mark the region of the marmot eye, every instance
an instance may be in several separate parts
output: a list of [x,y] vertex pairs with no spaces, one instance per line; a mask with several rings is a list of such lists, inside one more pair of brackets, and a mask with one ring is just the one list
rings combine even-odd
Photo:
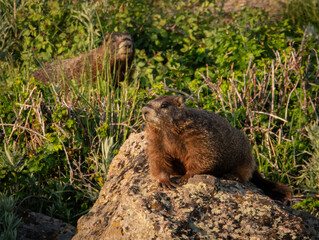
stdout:
[[169,102],[164,102],[161,104],[161,108],[167,108],[169,104],[167,103]]

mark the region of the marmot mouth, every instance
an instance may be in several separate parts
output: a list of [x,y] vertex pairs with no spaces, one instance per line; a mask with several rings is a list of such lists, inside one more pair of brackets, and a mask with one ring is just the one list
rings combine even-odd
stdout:
[[124,51],[126,52],[121,52],[118,54],[123,55],[128,55],[132,52],[128,51]]
[[125,61],[128,59],[129,59],[129,58],[131,54],[128,52],[119,52],[116,57],[118,60]]

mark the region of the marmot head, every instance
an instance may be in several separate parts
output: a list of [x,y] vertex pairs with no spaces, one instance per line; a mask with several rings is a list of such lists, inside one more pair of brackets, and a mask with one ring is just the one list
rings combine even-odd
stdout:
[[142,114],[143,118],[146,122],[148,124],[156,128],[163,129],[169,129],[176,128],[177,122],[184,119],[183,114],[184,116],[184,110],[183,112],[184,106],[183,97],[179,96],[161,96],[147,103],[142,109]]
[[107,47],[109,52],[114,56],[115,56],[116,61],[127,61],[129,62],[133,60],[135,52],[135,50],[132,38],[128,33],[123,33],[114,32],[114,33],[105,35],[105,43]]

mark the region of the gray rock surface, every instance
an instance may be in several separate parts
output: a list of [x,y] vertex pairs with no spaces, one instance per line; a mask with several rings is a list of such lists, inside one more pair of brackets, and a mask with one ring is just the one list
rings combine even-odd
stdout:
[[294,210],[265,196],[261,191],[251,184],[242,184],[237,182],[218,179],[213,176],[205,175],[198,175],[190,178],[188,183],[174,190],[164,190],[159,187],[156,181],[149,176],[149,169],[145,154],[146,143],[144,133],[131,135],[121,148],[119,153],[113,160],[110,167],[107,180],[101,191],[98,199],[91,210],[78,221],[77,233],[72,240],[89,239],[319,239],[319,220],[307,213]]
[[67,240],[71,239],[75,235],[76,229],[75,227],[58,219],[56,219],[46,215],[19,208],[18,210],[18,214],[22,219],[22,223],[18,230],[18,239],[27,240]]

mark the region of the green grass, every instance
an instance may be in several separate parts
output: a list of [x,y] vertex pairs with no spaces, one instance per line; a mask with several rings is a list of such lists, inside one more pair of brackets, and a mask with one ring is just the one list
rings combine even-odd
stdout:
[[286,12],[285,17],[291,19],[293,25],[294,25],[300,26],[304,28],[308,27],[313,29],[311,30],[314,31],[318,32],[319,26],[319,5],[318,1],[314,0],[290,0],[287,5],[286,8]]
[[[216,112],[227,119],[235,126],[245,132],[251,142],[253,153],[261,171],[270,179],[291,185],[295,194],[314,194],[319,179],[309,169],[317,166],[314,158],[316,154],[310,128],[318,122],[319,84],[318,35],[303,28],[304,24],[297,25],[294,19],[287,15],[275,23],[262,11],[246,9],[238,13],[225,15],[210,1],[170,1],[154,3],[136,0],[128,1],[100,1],[96,3],[84,1],[0,1],[0,21],[4,30],[1,34],[0,85],[2,92],[0,99],[0,191],[8,195],[13,195],[24,207],[56,217],[75,224],[78,218],[89,210],[96,199],[106,177],[109,164],[131,132],[142,131],[141,109],[146,102],[158,95],[180,94],[184,96],[189,107],[196,107]],[[134,38],[136,50],[133,81],[125,81],[117,88],[113,86],[110,74],[103,78],[101,73],[96,83],[88,76],[78,80],[81,84],[71,80],[71,90],[66,92],[59,86],[43,84],[30,77],[32,72],[48,61],[72,57],[96,47],[100,44],[105,33],[115,31],[129,32]],[[302,208],[314,213],[315,203],[307,201]]]

